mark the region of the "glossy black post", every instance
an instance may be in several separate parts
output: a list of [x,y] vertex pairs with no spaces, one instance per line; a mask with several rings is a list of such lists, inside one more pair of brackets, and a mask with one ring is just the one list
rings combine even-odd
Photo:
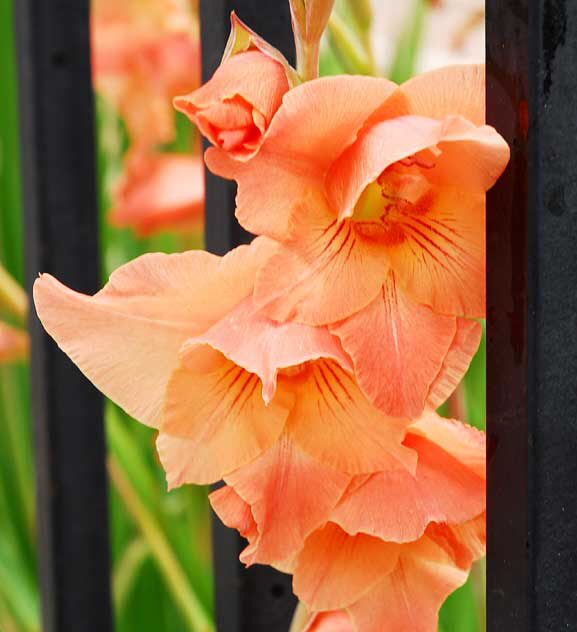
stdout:
[[[218,632],[288,632],[296,601],[292,594],[291,577],[264,566],[254,566],[246,570],[237,558],[246,544],[233,530],[225,528],[216,517],[213,523],[213,545],[216,582],[216,619]],[[204,81],[208,80],[219,65],[230,30],[230,14],[233,10],[250,27],[282,51],[291,62],[294,58],[294,45],[292,35],[288,0],[201,0],[202,72]],[[212,252],[223,254],[235,246],[250,241],[251,236],[240,227],[234,216],[236,185],[206,172],[206,248]]]
[[504,134],[512,147],[512,162],[504,177],[488,197],[487,243],[488,269],[488,513],[488,631],[535,632],[575,629],[577,618],[577,484],[577,284],[577,163],[574,144],[577,135],[577,4],[569,0],[487,0],[487,120]]
[[[99,285],[97,205],[95,167],[94,118],[90,70],[88,0],[18,0],[14,2],[18,50],[23,192],[25,210],[26,258],[29,289],[39,272],[50,272],[78,291],[93,293]],[[101,397],[43,331],[32,308],[30,318],[32,338],[32,389],[37,480],[40,578],[44,632],[108,632],[112,630],[104,435]]]

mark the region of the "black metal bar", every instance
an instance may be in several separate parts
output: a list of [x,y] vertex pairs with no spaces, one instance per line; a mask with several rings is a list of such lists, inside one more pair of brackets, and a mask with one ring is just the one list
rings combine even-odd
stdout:
[[488,122],[498,127],[512,146],[512,162],[506,174],[488,198],[488,420],[489,424],[488,501],[488,630],[516,632],[575,629],[577,624],[577,485],[577,336],[577,294],[575,283],[577,276],[577,163],[574,150],[577,131],[577,4],[568,0],[487,0],[487,68]]
[[[235,532],[224,527],[217,518],[213,522],[213,553],[217,591],[215,600],[217,628],[219,632],[287,632],[296,602],[292,593],[290,577],[265,566],[256,566],[246,569],[238,560],[239,554],[246,544]],[[294,46],[291,28],[288,0],[200,0],[203,63],[203,81],[208,80],[219,65],[230,30],[230,11],[235,10],[238,16],[254,30],[282,51],[290,61],[294,61]],[[205,236],[207,249],[222,255],[235,246],[250,241],[251,236],[240,227],[234,217],[234,201],[236,185],[216,177],[206,171],[206,219]]]
[[[97,205],[95,165],[94,118],[90,69],[88,0],[18,0],[14,2],[18,46],[23,187],[25,212],[27,278],[29,288],[39,272],[49,272],[78,290],[93,293],[99,286]],[[102,398],[43,331],[33,313],[29,317],[32,336],[32,388],[37,477],[40,574],[44,632],[110,632],[112,627],[109,575],[108,521]]]

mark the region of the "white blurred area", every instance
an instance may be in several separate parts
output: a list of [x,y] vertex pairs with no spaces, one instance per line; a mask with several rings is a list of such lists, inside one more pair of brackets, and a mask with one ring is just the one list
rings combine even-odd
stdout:
[[[447,65],[462,63],[485,63],[485,0],[427,0],[427,9],[425,13],[421,45],[415,70],[420,72]],[[374,16],[371,36],[376,64],[380,71],[385,73],[392,60],[400,34],[407,28],[412,20],[419,2],[424,0],[371,0]]]

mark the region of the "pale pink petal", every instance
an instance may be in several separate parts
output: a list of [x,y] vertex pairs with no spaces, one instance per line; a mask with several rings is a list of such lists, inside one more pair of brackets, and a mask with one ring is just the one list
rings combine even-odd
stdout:
[[295,395],[295,403],[287,425],[288,431],[300,447],[313,457],[326,465],[350,474],[360,474],[389,469],[407,469],[414,472],[416,453],[402,445],[408,420],[394,419],[385,415],[369,403],[360,391],[353,377],[333,361],[321,360],[307,365],[299,375],[279,378],[279,385],[287,379],[287,386]]
[[298,558],[294,573],[293,589],[295,593],[305,604],[309,610],[331,610],[344,608],[354,603],[387,576],[395,567],[401,547],[396,544],[386,543],[381,540],[364,535],[349,536],[335,524],[329,523],[322,529],[318,530],[308,538],[303,549]]
[[433,382],[440,371],[456,332],[455,318],[436,314],[429,308],[414,302],[395,282],[394,275],[389,275],[377,298],[365,308],[344,321],[329,327],[339,337],[346,352],[351,356],[359,384],[370,400],[387,415],[395,416],[418,417],[423,411]]
[[[388,80],[365,77],[341,76],[323,78],[307,82],[287,93],[268,130],[259,152],[249,163],[239,163],[227,157],[225,153],[216,149],[209,150],[206,155],[207,165],[215,174],[238,181],[237,207],[236,214],[241,224],[251,232],[284,239],[290,229],[293,214],[308,214],[310,204],[316,204],[315,198],[323,188],[324,176],[332,163],[346,147],[354,141],[360,129],[373,112],[399,88]],[[302,200],[308,200],[308,205],[303,204]]]
[[206,343],[219,350],[228,358],[248,371],[257,374],[262,382],[263,398],[267,404],[272,399],[276,390],[277,374],[279,369],[289,367],[322,357],[334,359],[346,368],[351,368],[350,360],[343,350],[338,339],[324,327],[311,327],[290,322],[278,323],[268,318],[261,312],[255,310],[252,298],[248,297],[228,314],[200,336],[193,339],[188,343]]
[[456,320],[457,327],[454,339],[444,360],[443,365],[430,388],[427,403],[430,408],[435,409],[444,403],[456,388],[469,368],[472,359],[478,349],[482,334],[482,328],[479,322],[458,318]]
[[[443,445],[408,432],[404,444],[417,452],[418,460],[415,475],[401,471],[385,472],[374,474],[358,488],[346,493],[331,515],[331,520],[339,525],[348,533],[353,535],[360,532],[379,537],[386,541],[401,542],[411,542],[421,537],[431,522],[461,523],[473,519],[484,511],[486,505],[485,478],[446,451]],[[478,460],[485,458],[484,445],[475,442]]]
[[166,471],[169,487],[176,487],[185,483],[206,484],[216,482],[237,468],[245,465],[270,447],[282,433],[292,403],[290,393],[279,393],[267,407],[260,394],[260,381],[257,375],[247,372],[214,350],[213,363],[207,364],[207,348],[201,345],[186,349],[182,357],[182,365],[174,371],[167,385],[160,435],[157,444],[161,460]]
[[293,556],[302,548],[305,539],[313,530],[324,525],[331,510],[336,504],[349,483],[350,477],[322,465],[300,450],[287,434],[283,434],[272,447],[252,462],[226,476],[225,480],[250,506],[258,528],[259,537],[252,556],[244,556],[243,561],[248,564],[255,563],[272,564]]
[[101,391],[138,420],[150,426],[159,426],[165,389],[171,374],[178,365],[178,351],[185,340],[202,332],[249,294],[252,288],[259,244],[252,247],[241,247],[222,258],[203,252],[188,252],[180,254],[147,254],[121,267],[111,275],[109,283],[93,297],[74,292],[49,275],[42,275],[34,285],[34,298],[38,314],[46,330],[81,370]]

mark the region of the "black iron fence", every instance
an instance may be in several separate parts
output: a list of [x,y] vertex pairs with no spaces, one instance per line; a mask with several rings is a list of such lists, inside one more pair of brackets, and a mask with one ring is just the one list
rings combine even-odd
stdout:
[[[577,203],[577,3],[570,0],[487,0],[487,116],[512,145],[512,160],[509,169],[488,198],[488,495],[488,629],[492,632],[509,632],[577,630]],[[40,270],[50,272],[78,290],[93,293],[98,287],[98,266],[94,123],[89,56],[89,0],[17,0],[17,22],[28,286]],[[31,318],[32,370],[38,488],[40,567],[45,632],[106,632],[112,629],[109,578],[107,504],[101,398]],[[237,560],[241,545],[237,535],[215,524],[216,607],[219,632],[287,632],[294,604],[289,579],[266,568],[243,569]],[[291,58],[292,44],[287,0],[201,0],[201,16],[204,78],[210,76],[219,61],[227,35],[231,8]],[[232,216],[234,185],[207,174],[207,246],[221,254],[247,238]]]

